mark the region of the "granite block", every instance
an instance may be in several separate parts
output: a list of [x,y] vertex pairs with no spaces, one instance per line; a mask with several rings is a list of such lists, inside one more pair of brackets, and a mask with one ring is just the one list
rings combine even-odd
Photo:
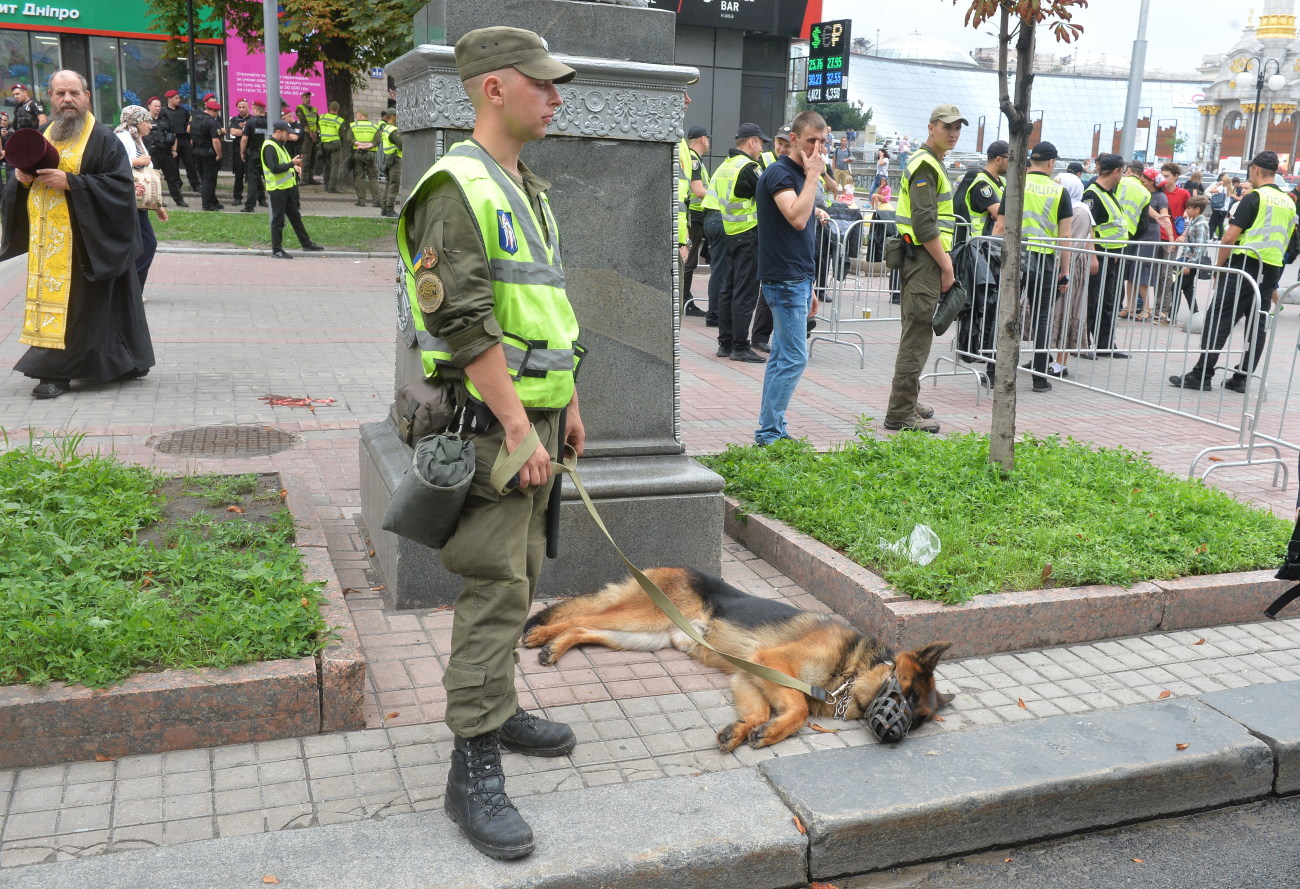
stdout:
[[1239,723],[1272,749],[1275,760],[1274,792],[1280,795],[1300,793],[1300,680],[1211,692],[1200,696],[1199,700]]
[[1166,631],[1264,620],[1265,609],[1294,583],[1276,579],[1274,570],[1243,572],[1154,581],[1164,594],[1164,613],[1161,625]]

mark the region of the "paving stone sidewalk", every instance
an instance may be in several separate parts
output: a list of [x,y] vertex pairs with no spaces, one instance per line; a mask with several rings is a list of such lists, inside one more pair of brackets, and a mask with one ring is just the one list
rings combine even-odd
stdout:
[[[438,809],[449,751],[440,680],[450,636],[449,612],[385,613],[357,515],[360,507],[356,429],[384,415],[392,391],[392,272],[388,262],[330,259],[290,264],[261,257],[159,255],[150,281],[148,311],[160,365],[143,381],[82,389],[50,403],[29,398],[30,381],[10,372],[0,377],[0,416],[12,442],[61,429],[86,435],[86,445],[115,450],[128,459],[172,471],[277,471],[312,496],[370,663],[366,731],[0,773],[0,867]],[[732,720],[725,680],[675,653],[618,653],[595,650],[569,653],[557,668],[542,668],[525,652],[518,684],[523,702],[574,724],[582,742],[572,757],[544,762],[507,755],[511,793],[521,799],[547,791],[742,768],[767,758],[871,742],[864,728],[826,721],[773,748],[722,755],[713,748],[713,734]],[[949,711],[914,737],[1113,707],[1213,690],[1300,678],[1300,619],[1150,636],[944,663],[939,670],[941,689],[959,694]],[[1021,428],[1148,450],[1158,464],[1179,472],[1208,443],[1230,443],[1231,436],[1201,424],[1142,411],[1098,395],[1059,387],[1051,400],[1021,398]],[[751,438],[762,369],[714,359],[711,332],[690,318],[683,329],[683,437],[689,453],[705,453]],[[880,325],[872,331],[865,371],[840,350],[819,350],[796,398],[791,424],[821,447],[845,440],[862,414],[880,416],[891,372],[896,328]],[[152,448],[157,435],[189,425],[267,424],[299,436],[295,448],[257,458],[169,457]],[[724,540],[724,575],[734,584],[814,610],[825,610],[813,597],[732,541]],[[0,267],[0,367],[11,367],[19,353],[22,268],[12,261]],[[926,392],[952,428],[988,430],[989,399],[977,406],[968,389],[947,383]],[[1214,475],[1213,483],[1283,514],[1293,509],[1294,495],[1271,488],[1267,470],[1243,469]],[[269,394],[333,398],[314,409],[273,407],[258,399]],[[1294,340],[1299,325],[1291,318],[1278,338]]]

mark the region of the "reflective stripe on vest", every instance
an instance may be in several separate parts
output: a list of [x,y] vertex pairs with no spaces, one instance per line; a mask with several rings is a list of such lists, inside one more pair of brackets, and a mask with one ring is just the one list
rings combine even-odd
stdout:
[[[1004,192],[1004,184],[990,176],[986,170],[981,169],[974,178],[963,195],[968,217],[972,223],[972,227],[976,230],[971,234],[979,234],[983,232],[989,220],[989,213],[985,211],[976,211],[970,200],[971,193],[982,183],[986,184],[991,188],[997,199],[996,203],[1001,203]],[[978,226],[974,225],[976,217],[985,217]]]
[[[352,125],[352,131],[355,143],[376,142],[377,138],[378,127],[375,123],[368,120],[357,120]],[[354,149],[362,151],[371,151],[376,150],[376,146],[372,145],[371,149]]]
[[744,154],[730,156],[719,168],[715,174],[712,185],[712,191],[719,199],[725,234],[737,235],[755,228],[757,224],[756,198],[743,199],[737,198],[734,192],[740,172],[748,165],[755,164],[755,160]]
[[288,189],[296,185],[296,173],[292,166],[283,172],[278,174],[271,171],[266,162],[266,148],[273,148],[275,152],[277,163],[282,164],[292,163],[288,153],[281,143],[274,139],[268,139],[263,144],[261,151],[261,161],[266,190],[271,191]]
[[1026,175],[1024,186],[1024,204],[1022,212],[1022,241],[1026,242],[1027,249],[1032,252],[1050,254],[1055,252],[1054,245],[1042,243],[1042,239],[1053,239],[1059,237],[1059,223],[1057,219],[1064,188],[1046,175],[1032,172]]
[[[581,356],[576,319],[565,294],[557,227],[545,195],[540,198],[548,239],[523,189],[477,144],[467,140],[454,146],[422,177],[403,208],[398,227],[398,248],[406,273],[406,288],[425,374],[431,377],[452,360],[452,351],[446,342],[428,333],[417,299],[415,270],[419,257],[411,257],[406,230],[410,211],[437,176],[449,177],[460,189],[476,220],[493,276],[494,317],[504,332],[502,346],[517,394],[526,408],[562,408],[572,400],[574,375]],[[481,400],[481,395],[468,379],[464,384],[472,396]]]
[[678,142],[675,159],[675,165],[677,176],[677,207],[675,217],[678,244],[685,244],[689,241],[687,215],[690,189],[691,153],[686,140],[682,139]]
[[316,130],[320,117],[312,105],[298,105],[298,116],[300,121],[306,125],[309,129]]
[[1150,193],[1135,178],[1125,175],[1120,180],[1115,192],[1117,201],[1125,217],[1128,236],[1132,238],[1141,226],[1141,216],[1143,209],[1150,203]]
[[1109,217],[1105,223],[1094,223],[1093,227],[1094,237],[1100,241],[1109,241],[1124,240],[1128,238],[1127,218],[1115,196],[1108,192],[1094,181],[1085,191],[1094,193],[1106,209]]
[[772,151],[768,150],[761,153],[758,163],[761,169],[765,169],[775,163],[777,159],[777,155]]
[[398,132],[396,127],[391,126],[385,122],[380,125],[379,131],[381,135],[381,147],[382,153],[386,156],[391,156],[402,157],[402,151],[400,147],[389,138],[390,132]]
[[340,137],[340,131],[344,121],[342,117],[336,114],[330,113],[326,113],[319,116],[319,127],[322,143],[339,141]]
[[1259,205],[1253,222],[1238,238],[1235,246],[1243,249],[1232,252],[1252,255],[1248,251],[1253,251],[1265,265],[1280,267],[1284,265],[1284,255],[1297,221],[1296,205],[1288,195],[1280,191],[1275,185],[1268,184],[1255,191],[1259,196]]
[[900,234],[910,236],[913,243],[919,244],[913,229],[910,204],[910,184],[914,173],[924,164],[935,174],[935,184],[937,203],[938,224],[942,246],[945,251],[951,251],[956,227],[952,187],[940,160],[924,147],[911,154],[904,168],[896,212],[895,223]]

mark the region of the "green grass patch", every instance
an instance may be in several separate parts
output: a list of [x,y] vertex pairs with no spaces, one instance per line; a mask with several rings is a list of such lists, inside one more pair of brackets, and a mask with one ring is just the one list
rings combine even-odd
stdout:
[[[231,246],[245,248],[270,248],[269,218],[265,210],[250,214],[229,211],[220,213],[190,212],[177,210],[170,213],[167,222],[153,220],[154,230],[160,242],[177,241]],[[396,220],[387,218],[304,216],[304,224],[314,240],[327,248],[352,251],[395,250]],[[291,231],[286,231],[287,245],[295,245],[296,241]]]
[[170,481],[142,467],[127,465],[107,456],[78,454],[76,437],[45,447],[33,444],[0,454],[0,684],[66,682],[104,688],[136,673],[173,668],[225,667],[254,661],[307,656],[321,649],[333,636],[317,610],[323,599],[320,584],[304,581],[291,513],[257,493],[245,477],[219,484],[212,477]]
[[[983,593],[1093,584],[1130,585],[1139,581],[1276,567],[1282,562],[1291,530],[1290,524],[1197,481],[1175,476],[1152,465],[1147,456],[1122,449],[1097,449],[1072,440],[1026,436],[1017,444],[1015,474],[1004,480],[988,461],[988,438],[974,434],[939,437],[904,434],[882,439],[867,433],[828,453],[819,453],[803,442],[778,442],[765,448],[730,446],[724,454],[701,460],[724,477],[728,494],[740,500],[748,511],[774,517],[836,549],[879,574],[907,596],[956,604]],[[927,566],[914,565],[906,557],[883,551],[878,543],[908,536],[917,524],[928,524],[941,538],[942,553]]]

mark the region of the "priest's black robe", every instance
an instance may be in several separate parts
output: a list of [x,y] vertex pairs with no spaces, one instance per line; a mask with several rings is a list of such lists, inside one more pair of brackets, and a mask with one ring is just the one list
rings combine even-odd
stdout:
[[[97,122],[89,136],[78,174],[69,174],[67,196],[73,236],[72,276],[63,349],[30,347],[15,366],[18,371],[35,379],[107,382],[127,375],[142,376],[155,361],[134,261],[141,248],[133,179],[125,149],[112,130]],[[3,237],[0,241],[0,261],[29,252],[28,190],[11,174],[0,200],[0,211],[3,215]]]

